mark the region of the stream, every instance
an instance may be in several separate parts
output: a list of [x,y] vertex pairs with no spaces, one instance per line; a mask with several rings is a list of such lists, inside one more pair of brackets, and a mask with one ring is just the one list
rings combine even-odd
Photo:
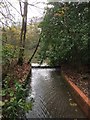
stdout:
[[30,110],[27,114],[26,112],[26,117],[29,118],[61,118],[86,118],[84,114],[78,106],[74,100],[67,86],[62,78],[60,74],[60,70],[50,69],[42,69],[38,68],[38,69],[33,68],[32,70],[31,81],[30,83],[31,89],[30,88],[27,98],[28,103],[31,99],[31,96],[34,100],[32,110]]

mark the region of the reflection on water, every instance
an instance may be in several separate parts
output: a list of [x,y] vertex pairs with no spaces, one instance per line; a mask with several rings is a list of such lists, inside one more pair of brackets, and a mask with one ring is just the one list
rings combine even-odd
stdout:
[[[31,82],[30,84],[32,89],[32,92],[30,91],[31,96],[34,98],[34,104],[32,108],[32,111],[28,111],[30,112],[26,114],[27,116],[27,118],[83,118],[85,117],[81,110],[79,109],[77,105],[74,101],[68,89],[60,75],[60,72],[59,72],[54,69],[32,69],[32,73]],[[30,96],[28,95],[27,99],[28,101],[30,100]]]

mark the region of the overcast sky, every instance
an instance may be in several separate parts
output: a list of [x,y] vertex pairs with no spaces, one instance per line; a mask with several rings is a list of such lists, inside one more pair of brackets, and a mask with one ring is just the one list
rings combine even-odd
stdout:
[[[28,3],[35,5],[36,7],[29,5],[28,6],[28,19],[34,17],[42,17],[43,16],[44,8],[45,6],[47,5],[43,4],[43,1],[45,3],[48,1],[46,0],[28,0]],[[18,0],[8,0],[11,4],[12,2],[12,4],[20,13],[20,9]],[[13,15],[14,13],[16,17],[15,16],[16,20],[18,18],[19,20],[20,16],[14,8],[12,11]],[[42,2],[37,4],[36,5],[37,2]],[[21,0],[23,1],[25,0]],[[23,4],[22,3],[22,5],[23,5]]]
[[[28,18],[27,20],[30,21],[31,18],[36,17],[42,17],[43,15],[44,9],[46,6],[47,0],[28,0],[28,3],[31,4],[35,5],[35,7],[30,5],[28,5],[28,16],[27,14]],[[20,12],[19,0],[0,0],[1,2],[6,1],[8,4],[8,2],[12,4],[11,5],[9,4],[7,5],[7,9],[9,7],[10,12],[14,17],[13,21],[14,19],[15,22],[19,22],[17,21],[21,22],[21,15],[19,14]],[[6,8],[5,10],[2,6],[0,9],[0,10],[3,14],[4,13],[5,16],[9,17],[9,15],[7,15]],[[2,16],[2,14],[0,14],[0,18],[4,23],[5,21],[5,17]],[[20,0],[22,1],[22,7],[24,5],[23,2],[26,0]],[[10,24],[10,23],[8,20],[9,24]]]

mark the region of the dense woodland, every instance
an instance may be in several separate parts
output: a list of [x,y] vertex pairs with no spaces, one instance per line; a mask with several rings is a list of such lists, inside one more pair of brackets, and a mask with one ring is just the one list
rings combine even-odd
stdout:
[[[25,102],[24,96],[25,97],[24,93],[26,89],[24,89],[20,82],[19,83],[18,77],[13,77],[13,73],[10,71],[21,69],[25,62],[29,64],[31,64],[31,62],[37,62],[41,63],[46,62],[50,65],[53,66],[58,66],[67,65],[77,69],[82,68],[87,68],[87,72],[89,72],[90,68],[90,36],[89,32],[90,22],[90,15],[89,17],[90,9],[90,2],[86,3],[87,2],[79,3],[81,2],[75,3],[69,2],[65,3],[55,2],[48,3],[47,7],[45,10],[44,17],[42,21],[31,22],[27,23],[27,9],[28,5],[26,0],[24,3],[24,7],[22,11],[20,11],[21,13],[22,23],[20,22],[14,24],[11,19],[7,18],[11,21],[11,23],[9,27],[7,23],[3,23],[3,19],[1,19],[0,23],[2,24],[0,27],[2,35],[0,38],[2,41],[2,92],[3,100],[2,104],[3,108],[3,118],[8,118],[8,115],[12,120],[12,118],[16,119],[16,118],[23,113],[20,112],[24,111],[28,111],[29,108],[30,110],[32,105],[31,102],[27,104]],[[4,12],[0,12],[4,18],[5,20],[7,17]],[[3,7],[6,3],[1,2],[0,6]],[[12,69],[16,66],[20,66],[16,68],[18,69]],[[19,0],[20,7],[21,9],[21,3]],[[16,111],[18,111],[19,109],[20,113]],[[20,96],[21,94],[22,92],[22,96]],[[17,74],[19,74],[18,71]]]
[[45,59],[48,58],[50,62],[51,65],[62,65],[62,63],[67,64],[68,64],[75,67],[76,65],[77,69],[79,66],[85,66],[89,65],[90,49],[89,51],[90,46],[89,45],[89,41],[90,37],[88,32],[89,32],[90,21],[89,20],[89,10],[90,8],[89,3],[64,3],[66,4],[60,3],[50,3],[52,6],[52,8],[48,8],[45,16],[43,21],[40,25],[42,29],[41,36],[41,50],[40,57],[41,59]]

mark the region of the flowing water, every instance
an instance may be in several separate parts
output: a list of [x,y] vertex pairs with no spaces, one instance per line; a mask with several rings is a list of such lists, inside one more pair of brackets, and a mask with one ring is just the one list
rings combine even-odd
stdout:
[[64,81],[61,76],[60,73],[60,71],[53,69],[34,69],[33,67],[32,71],[31,82],[30,81],[31,90],[29,92],[27,99],[27,101],[30,101],[32,96],[34,100],[34,101],[32,109],[29,113],[26,114],[27,118],[85,118],[85,116],[78,106],[75,102],[70,93],[67,86],[65,85]]

